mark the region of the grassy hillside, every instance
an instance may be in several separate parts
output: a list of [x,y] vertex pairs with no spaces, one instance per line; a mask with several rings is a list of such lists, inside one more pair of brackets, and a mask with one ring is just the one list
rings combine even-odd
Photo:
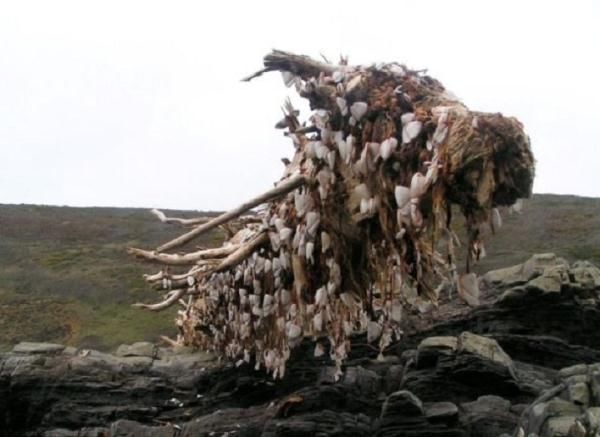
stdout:
[[510,215],[506,211],[502,211],[503,227],[493,236],[486,236],[485,241],[487,256],[477,266],[477,271],[482,272],[523,262],[533,253],[552,252],[569,260],[586,259],[600,266],[600,199],[561,195],[541,194],[524,201],[523,213]]
[[[0,205],[0,345],[12,344],[22,340],[54,341],[103,349],[109,349],[121,343],[155,339],[159,334],[174,334],[173,321],[174,309],[157,314],[133,308],[129,304],[140,301],[150,302],[161,299],[159,293],[146,287],[142,274],[158,271],[151,266],[140,263],[125,253],[127,246],[151,248],[179,234],[182,228],[161,223],[146,210],[122,208],[79,208],[19,205]],[[209,239],[220,238],[216,233],[195,244],[210,243]],[[172,212],[182,216],[193,216],[199,213]]]
[[[147,210],[120,208],[77,208],[19,205],[0,205],[0,345],[6,346],[22,340],[53,341],[108,350],[121,343],[155,339],[159,334],[173,334],[173,309],[157,314],[131,308],[130,304],[137,301],[153,301],[159,298],[158,293],[146,287],[141,274],[154,272],[151,266],[139,263],[124,253],[127,246],[151,248],[179,234],[181,227],[159,223]],[[522,215],[504,215],[504,225],[495,236],[485,239],[488,255],[477,268],[480,272],[521,262],[533,253],[552,251],[571,260],[588,259],[600,265],[600,199],[582,198],[573,196],[537,195],[525,202]],[[221,237],[215,232],[196,244],[203,245]],[[181,216],[192,216],[198,213],[172,212]]]

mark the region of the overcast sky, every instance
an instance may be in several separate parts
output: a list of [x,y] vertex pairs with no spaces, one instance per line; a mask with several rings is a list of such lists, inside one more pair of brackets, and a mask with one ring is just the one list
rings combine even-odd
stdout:
[[280,75],[273,73],[243,84],[239,79],[260,68],[263,55],[276,48],[336,59],[340,53],[349,55],[351,63],[400,61],[415,69],[425,68],[471,108],[516,116],[525,124],[538,163],[534,192],[567,193],[600,197],[600,56],[600,2],[588,1],[350,1],[192,1],[53,1],[8,1],[0,3],[0,203],[26,203],[83,206],[130,206],[219,210],[230,208],[267,188],[282,175],[283,166],[279,158],[292,155],[292,145],[272,126],[281,117],[280,105],[293,91],[284,87]]

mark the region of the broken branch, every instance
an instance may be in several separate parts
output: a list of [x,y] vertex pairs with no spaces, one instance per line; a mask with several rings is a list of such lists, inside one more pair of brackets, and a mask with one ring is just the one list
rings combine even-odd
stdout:
[[246,202],[230,211],[212,219],[208,222],[195,228],[192,230],[164,244],[157,249],[158,253],[180,246],[218,226],[238,217],[247,211],[261,204],[275,199],[290,192],[291,191],[306,183],[306,178],[302,175],[296,175],[281,183],[274,188]]

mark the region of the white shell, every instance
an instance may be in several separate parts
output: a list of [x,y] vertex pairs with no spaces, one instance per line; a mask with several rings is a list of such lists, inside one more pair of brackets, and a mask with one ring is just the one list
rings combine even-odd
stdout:
[[281,243],[281,238],[280,240],[279,232],[269,232],[269,236],[271,247],[274,251],[278,251],[280,247]]
[[343,116],[347,115],[348,111],[347,104],[346,100],[341,97],[337,97],[336,100],[336,102],[339,108],[341,113]]
[[343,138],[343,133],[339,131],[339,136],[337,133],[335,138],[336,144],[341,158],[344,163],[348,164],[352,157],[352,152],[354,144],[354,137],[350,134],[344,142]]
[[312,158],[311,159],[316,157],[316,142],[314,141],[309,141],[306,145],[306,154],[308,158]]
[[410,197],[414,199],[415,198],[419,198],[426,192],[427,188],[427,178],[418,172],[413,175],[411,180],[410,193]]
[[326,125],[329,119],[329,112],[323,109],[317,109],[319,110],[315,110],[311,118],[316,126],[320,129],[321,129],[327,126]]
[[402,310],[403,310],[402,306],[399,302],[395,301],[394,301],[391,306],[390,311],[390,319],[395,322],[400,323],[402,319]]
[[349,321],[345,320],[343,322],[343,328],[346,335],[346,336],[350,336],[353,332],[353,328],[352,324]]
[[379,201],[378,196],[374,196],[376,197],[369,199],[369,201],[368,210],[369,214],[373,214],[376,210],[379,204]]
[[396,201],[398,208],[402,208],[409,202],[410,198],[410,189],[406,187],[399,185],[395,187],[395,193],[394,191]]
[[361,199],[367,199],[371,197],[371,194],[366,184],[362,183],[361,183],[354,188],[354,193]]
[[432,137],[432,141],[434,145],[439,145],[443,143],[448,133],[448,129],[447,125],[438,123],[438,124],[434,133]]
[[258,317],[263,317],[263,311],[260,307],[256,306],[253,306],[252,309],[252,314]]
[[335,160],[336,156],[335,151],[328,151],[327,155],[326,155],[328,166],[333,169],[335,165]]
[[279,260],[282,269],[284,270],[288,270],[290,268],[290,264],[289,255],[283,250],[280,251]]
[[274,220],[275,229],[276,227],[277,231],[281,231],[284,227],[285,229],[285,221],[282,219],[278,217]]
[[368,107],[368,106],[366,102],[356,102],[351,105],[350,110],[351,113],[355,120],[358,121],[366,114]]
[[304,247],[306,243],[306,234],[304,230],[304,226],[298,225],[292,241],[292,247],[294,250],[298,250],[301,246]]
[[287,71],[283,71],[281,72],[283,81],[286,87],[290,87],[293,83],[294,85],[295,77],[293,73]]
[[331,246],[331,239],[328,233],[324,232],[321,232],[321,245],[322,253],[325,253]]
[[515,203],[510,207],[510,212],[519,214],[522,212],[523,206],[523,200],[521,199],[517,199]]
[[316,233],[316,231],[319,225],[320,219],[319,213],[314,211],[311,211],[306,214],[306,230],[308,234],[314,237]]
[[503,225],[502,218],[498,209],[499,208],[493,208],[491,213],[492,215],[492,223],[495,229],[498,229]]
[[305,250],[306,254],[306,259],[313,263],[314,263],[313,255],[314,251],[314,244],[313,242],[309,242],[305,244],[307,245],[306,246]]
[[378,339],[380,336],[382,332],[382,326],[378,323],[374,321],[370,321],[368,324],[367,329],[367,339],[368,343],[370,343]]
[[395,150],[398,142],[396,138],[392,137],[385,140],[381,143],[380,150],[380,156],[381,156],[383,160],[387,160],[392,154]]
[[354,165],[353,170],[357,173],[364,175],[367,175],[368,171],[368,166],[367,157],[365,156],[361,156],[361,157]]
[[315,331],[318,332],[322,331],[323,325],[323,317],[322,312],[318,312],[313,318],[313,326]]
[[374,158],[378,157],[380,152],[380,147],[381,147],[380,143],[374,142],[370,142],[366,144],[368,147],[371,154]]
[[263,298],[263,307],[265,307],[270,306],[273,302],[273,296],[268,294],[265,294]]
[[391,73],[397,76],[402,77],[406,75],[406,72],[404,67],[400,65],[396,64],[389,64],[388,67]]
[[325,351],[323,347],[320,343],[316,343],[314,353],[314,357],[320,357],[324,355]]
[[345,143],[343,135],[343,131],[334,131],[333,134],[333,139],[337,146],[340,151],[340,155],[342,153],[340,149],[344,148],[344,152],[345,150]]
[[280,298],[282,305],[286,306],[287,305],[289,304],[291,299],[291,295],[289,291],[285,289],[281,289],[283,290],[280,290]]
[[347,292],[343,292],[345,293],[340,293],[340,298],[342,301],[348,308],[353,309],[357,303],[352,294],[351,294]]
[[264,361],[265,365],[268,369],[272,367],[275,360],[275,354],[273,350],[267,350],[264,355]]
[[315,154],[316,158],[320,159],[324,159],[326,155],[329,150],[321,141],[317,141],[314,145]]
[[288,323],[287,328],[287,334],[288,338],[293,339],[299,338],[302,333],[302,331],[301,327],[293,323]]
[[294,191],[294,204],[296,211],[297,216],[301,217],[304,216],[307,210],[310,206],[310,195],[306,192],[302,192],[299,190]]
[[362,76],[359,74],[357,74],[349,80],[346,87],[346,91],[349,92],[353,90],[355,88],[360,84],[362,80]]
[[403,143],[405,144],[409,143],[418,136],[421,130],[422,124],[420,121],[411,121],[404,126],[402,132]]
[[360,204],[360,214],[367,214],[369,211],[369,200],[371,199],[361,199]]
[[318,188],[319,196],[321,200],[322,201],[326,200],[327,196],[328,193],[327,188],[322,185],[321,184]]
[[279,236],[281,241],[287,243],[289,243],[289,241],[293,231],[291,228],[285,227],[279,231]]
[[315,304],[319,306],[324,305],[327,303],[327,291],[325,287],[321,287],[316,291],[315,296]]
[[436,182],[438,174],[438,167],[437,163],[432,163],[434,164],[430,165],[425,176],[425,182],[427,186],[431,185],[431,184]]
[[333,72],[332,77],[333,81],[337,83],[338,83],[344,80],[345,75],[343,71],[337,70]]
[[331,129],[327,128],[322,128],[321,131],[321,141],[326,144],[327,143],[328,143],[332,140],[333,136]]
[[351,135],[348,135],[345,142],[345,158],[342,160],[348,164],[352,159],[353,152],[355,143],[355,137]]
[[415,118],[415,114],[413,113],[406,113],[401,116],[401,121],[402,125],[406,125],[407,123],[412,122]]

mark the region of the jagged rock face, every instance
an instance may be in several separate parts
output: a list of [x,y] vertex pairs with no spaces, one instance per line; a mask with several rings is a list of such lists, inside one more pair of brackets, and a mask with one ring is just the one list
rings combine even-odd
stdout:
[[304,340],[295,351],[285,378],[276,381],[249,365],[236,366],[219,362],[214,355],[199,353],[175,353],[144,343],[120,347],[118,356],[43,344],[20,344],[12,352],[0,354],[0,435],[93,436],[325,436],[426,436],[497,437],[501,435],[594,436],[600,424],[600,316],[597,309],[600,288],[593,283],[594,266],[580,263],[565,266],[569,282],[563,282],[559,292],[548,292],[526,285],[555,267],[550,263],[516,287],[521,290],[506,301],[507,289],[482,287],[481,306],[475,309],[455,302],[442,303],[436,312],[415,317],[405,331],[404,341],[385,350],[382,359],[377,359],[378,351],[368,345],[364,334],[355,338],[341,377],[336,383],[336,370],[329,357],[314,357],[312,342]]

